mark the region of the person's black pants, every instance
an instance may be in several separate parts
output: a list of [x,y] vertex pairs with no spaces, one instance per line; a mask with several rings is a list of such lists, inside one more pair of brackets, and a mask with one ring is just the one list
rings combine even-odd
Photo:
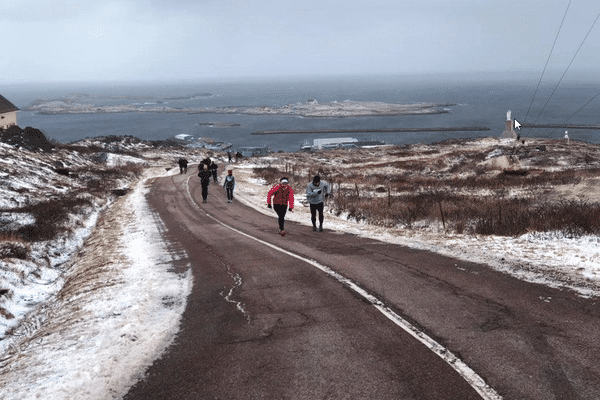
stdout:
[[276,212],[278,215],[279,230],[284,230],[284,220],[287,210],[287,205],[285,205],[273,204],[273,208]]
[[320,226],[322,226],[324,219],[323,211],[324,209],[324,204],[322,201],[321,203],[315,204],[310,204],[311,218],[311,219],[313,226],[316,226],[316,216],[317,210],[319,213],[319,218]]
[[204,184],[204,183],[200,186],[202,186],[202,196],[203,200],[205,200],[207,199],[208,191],[208,183]]
[[227,195],[227,199],[229,200],[233,200],[233,188],[226,188]]

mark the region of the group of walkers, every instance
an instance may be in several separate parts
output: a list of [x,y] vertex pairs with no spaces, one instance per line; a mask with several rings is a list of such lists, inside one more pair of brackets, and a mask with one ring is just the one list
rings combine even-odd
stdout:
[[[218,182],[218,165],[208,157],[201,161],[198,167],[199,171],[198,176],[200,179],[202,190],[203,203],[207,203],[208,189],[211,177],[212,177],[215,183]],[[226,189],[228,198],[228,203],[231,203],[233,199],[233,191],[235,187],[235,179],[232,174],[234,170],[228,170],[228,174],[225,180],[223,187]]]
[[[274,209],[278,216],[279,232],[282,236],[285,236],[284,224],[287,211],[293,212],[294,204],[294,192],[287,177],[282,177],[279,184],[272,187],[268,193],[267,198],[267,207]],[[313,227],[313,231],[323,231],[324,212],[324,201],[331,193],[330,185],[325,181],[321,182],[320,175],[315,175],[311,183],[308,184],[306,191],[306,197],[310,206],[311,216],[311,220]],[[316,224],[317,220],[317,212],[318,214],[319,224],[318,229]]]
[[[279,184],[272,187],[267,194],[267,207],[274,210],[278,216],[278,221],[279,233],[283,236],[285,236],[284,224],[287,211],[293,212],[294,206],[294,192],[287,177],[282,177]],[[309,204],[310,208],[313,231],[323,231],[324,211],[324,203],[331,193],[331,188],[328,182],[322,181],[319,175],[316,175],[306,188],[306,198]],[[201,161],[198,167],[199,171],[198,175],[202,190],[202,195],[203,203],[207,203],[208,191],[209,184],[212,176],[214,182],[218,182],[218,178],[217,174],[218,166],[208,157]],[[234,190],[236,185],[232,170],[228,170],[228,173],[224,180],[223,187],[226,191],[228,203],[232,203]],[[179,159],[180,173],[187,173],[187,160]],[[317,228],[317,213],[319,224]]]
[[[236,163],[240,160],[239,159],[243,157],[243,156],[239,151],[235,153],[235,161]],[[228,158],[228,162],[232,162],[232,152],[228,151],[227,154]]]

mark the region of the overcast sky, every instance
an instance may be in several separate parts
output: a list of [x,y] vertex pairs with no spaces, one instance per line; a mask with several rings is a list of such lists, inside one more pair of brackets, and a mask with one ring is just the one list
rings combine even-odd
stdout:
[[[286,75],[403,74],[421,73],[442,74],[511,71],[531,71],[541,74],[569,0],[523,0],[519,1],[473,0],[251,0],[242,1],[216,0],[11,0],[0,2],[0,29],[2,40],[0,83],[120,80],[159,80],[243,77],[270,77]],[[549,73],[563,73],[600,11],[598,0],[573,0],[549,66]],[[593,29],[572,66],[573,71],[582,71],[595,80],[600,64],[600,22]]]

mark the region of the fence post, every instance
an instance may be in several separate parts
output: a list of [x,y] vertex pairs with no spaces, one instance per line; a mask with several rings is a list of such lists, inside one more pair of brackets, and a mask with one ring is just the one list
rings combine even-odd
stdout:
[[356,181],[355,184],[355,188],[357,197],[360,197],[359,192],[359,191]]
[[391,190],[389,186],[388,187],[388,207],[391,207]]
[[444,231],[446,229],[445,224],[445,220],[442,208],[441,201],[438,201],[438,203],[439,207],[442,220],[443,226]]

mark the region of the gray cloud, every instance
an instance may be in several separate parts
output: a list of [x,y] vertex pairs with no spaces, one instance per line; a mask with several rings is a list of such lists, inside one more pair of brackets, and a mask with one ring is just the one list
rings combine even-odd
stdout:
[[[55,80],[152,79],[194,78],[218,76],[370,73],[374,74],[435,73],[468,73],[472,71],[541,71],[567,4],[568,0],[474,1],[422,0],[418,2],[400,2],[396,0],[346,1],[277,1],[257,0],[235,1],[159,0],[104,2],[86,2],[71,0],[18,0],[0,5],[0,32],[5,40],[5,51],[11,61],[0,66],[0,76],[6,81]],[[573,1],[551,63],[550,75],[565,68],[600,9],[595,1]],[[573,70],[597,71],[600,60],[600,26],[594,29],[573,66]]]

